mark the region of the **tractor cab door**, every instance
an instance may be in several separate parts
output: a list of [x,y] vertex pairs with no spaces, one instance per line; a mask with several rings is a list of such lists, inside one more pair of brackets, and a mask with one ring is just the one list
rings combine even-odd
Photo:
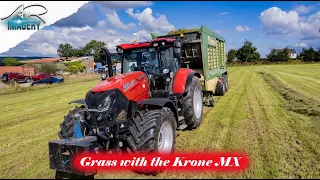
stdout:
[[178,60],[174,55],[174,51],[173,47],[165,48],[160,47],[159,50],[159,54],[158,52],[159,57],[162,74],[162,75],[161,79],[164,86],[164,90],[169,91],[169,94],[171,94],[173,89],[172,90],[173,78],[175,74],[179,68],[178,64]]

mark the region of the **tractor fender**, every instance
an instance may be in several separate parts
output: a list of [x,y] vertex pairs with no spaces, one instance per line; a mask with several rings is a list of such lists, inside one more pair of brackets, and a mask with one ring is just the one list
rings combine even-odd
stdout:
[[77,99],[79,100],[75,100],[68,103],[69,104],[75,103],[78,104],[85,105],[85,100],[83,99]]
[[147,105],[156,106],[160,108],[165,107],[167,107],[171,109],[171,110],[174,114],[176,120],[178,123],[178,113],[176,107],[173,102],[169,99],[161,98],[158,98],[154,99],[146,99],[142,100],[137,103],[139,105]]
[[173,93],[177,95],[184,95],[188,93],[190,89],[192,80],[194,76],[201,78],[201,77],[199,73],[192,70],[193,69],[185,68],[180,68],[176,73],[175,78],[174,76],[173,89]]

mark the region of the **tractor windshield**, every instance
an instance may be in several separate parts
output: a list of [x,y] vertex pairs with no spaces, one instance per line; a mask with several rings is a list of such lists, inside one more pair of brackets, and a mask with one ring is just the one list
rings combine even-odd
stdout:
[[124,51],[123,58],[123,73],[140,70],[143,69],[147,70],[150,73],[159,73],[160,71],[160,66],[159,61],[156,50],[155,48],[138,48],[140,49],[135,49]]
[[175,72],[178,67],[177,66],[177,62],[175,58],[173,56],[173,48],[169,47],[167,48],[161,47],[163,48],[142,48],[124,51],[123,56],[123,73],[134,71],[145,70],[149,73],[153,74],[157,74],[161,72],[162,72],[163,69],[169,69],[174,72]]

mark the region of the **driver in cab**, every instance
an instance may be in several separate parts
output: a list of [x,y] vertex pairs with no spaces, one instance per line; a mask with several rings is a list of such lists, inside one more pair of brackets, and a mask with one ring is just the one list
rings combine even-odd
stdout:
[[160,69],[158,67],[159,62],[157,57],[157,53],[156,51],[152,51],[148,54],[144,54],[143,57],[142,62],[141,64],[150,72],[156,72]]

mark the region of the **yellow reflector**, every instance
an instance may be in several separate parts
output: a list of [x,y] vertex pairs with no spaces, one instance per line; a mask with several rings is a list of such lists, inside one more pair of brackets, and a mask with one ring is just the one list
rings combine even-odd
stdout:
[[180,37],[183,37],[184,35],[185,34],[180,34]]

